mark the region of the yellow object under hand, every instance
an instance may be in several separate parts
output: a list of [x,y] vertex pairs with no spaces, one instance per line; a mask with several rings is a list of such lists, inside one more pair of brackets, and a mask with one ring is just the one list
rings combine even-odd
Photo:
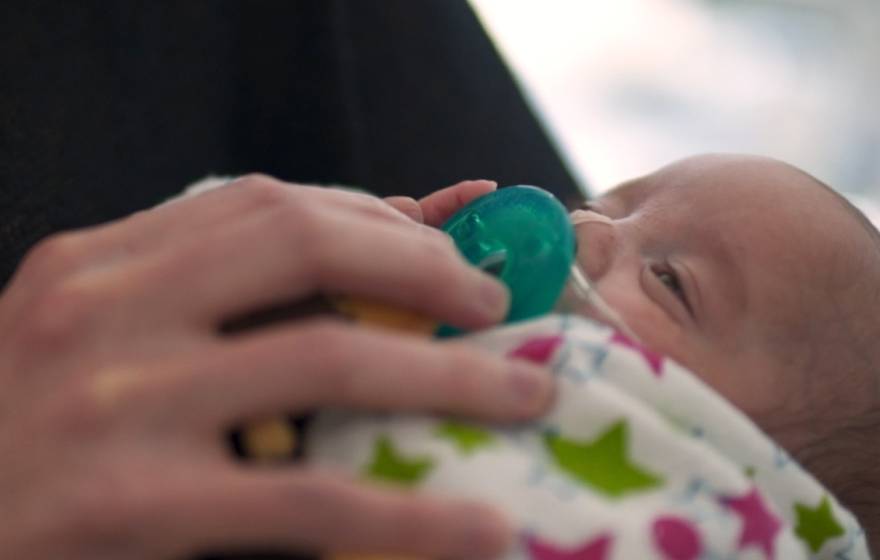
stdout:
[[[356,322],[393,330],[430,336],[439,326],[436,322],[420,314],[411,311],[398,309],[359,298],[336,297],[329,300],[332,306],[343,315],[352,319]],[[246,426],[242,432],[241,440],[246,456],[250,459],[262,462],[275,462],[288,460],[294,456],[299,439],[295,428],[289,420],[282,418],[270,418]]]

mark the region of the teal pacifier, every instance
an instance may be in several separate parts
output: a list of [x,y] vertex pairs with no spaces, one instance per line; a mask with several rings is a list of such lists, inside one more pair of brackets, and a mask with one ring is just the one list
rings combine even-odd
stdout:
[[[558,300],[570,276],[576,249],[574,231],[567,211],[553,195],[537,187],[518,185],[503,188],[475,200],[454,214],[441,228],[453,238],[457,247],[468,262],[496,276],[508,286],[511,294],[511,304],[505,323],[520,321],[536,317],[550,312]],[[442,326],[437,332],[437,336],[450,336],[462,332],[449,326]]]

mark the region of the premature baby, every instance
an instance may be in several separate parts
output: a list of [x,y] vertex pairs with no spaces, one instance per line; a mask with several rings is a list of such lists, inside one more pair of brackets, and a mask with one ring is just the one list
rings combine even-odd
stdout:
[[[513,556],[549,560],[565,558],[867,558],[864,537],[880,533],[880,493],[875,466],[880,447],[879,346],[873,341],[880,328],[874,307],[880,293],[880,237],[870,223],[841,197],[805,173],[777,161],[755,157],[714,155],[690,158],[623,185],[571,214],[582,251],[578,259],[602,296],[640,339],[641,345],[579,319],[554,318],[477,335],[474,343],[550,362],[561,381],[557,408],[539,423],[514,430],[499,430],[429,419],[325,415],[310,434],[308,452],[316,463],[340,466],[375,478],[406,479],[429,490],[487,498],[517,516],[524,538]],[[638,513],[652,508],[661,513],[648,520],[649,533],[626,529]],[[604,421],[608,428],[574,438],[571,422],[594,423]],[[530,490],[516,494],[507,481],[518,468]],[[747,422],[738,409],[792,455],[795,461]],[[710,389],[670,362],[663,363],[662,354],[692,370]],[[622,496],[638,496],[638,510],[620,506]],[[828,487],[835,500],[797,466],[798,462]],[[573,489],[579,473],[589,492],[579,496]],[[865,528],[864,533],[837,501],[851,509]],[[621,461],[602,466],[605,450]],[[688,487],[701,480],[714,489]],[[457,460],[455,469],[435,466]]]
[[880,488],[876,464],[880,450],[880,346],[876,343],[880,332],[880,236],[867,219],[841,197],[804,172],[774,160],[753,157],[712,155],[691,158],[627,183],[573,214],[578,235],[589,248],[582,263],[600,291],[646,344],[689,368],[746,414],[838,494],[875,534],[880,533]]
[[573,214],[577,233],[588,250],[581,261],[604,297],[648,346],[688,367],[761,426],[844,498],[849,498],[865,522],[880,521],[880,494],[872,452],[880,453],[880,346],[876,343],[880,330],[880,233],[844,199],[802,171],[771,159],[715,155],[690,158],[625,184]]

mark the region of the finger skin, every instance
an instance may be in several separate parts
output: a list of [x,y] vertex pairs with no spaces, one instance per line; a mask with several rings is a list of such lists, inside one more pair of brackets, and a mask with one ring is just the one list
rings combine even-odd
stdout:
[[173,201],[134,215],[141,218],[144,223],[135,231],[131,231],[129,235],[147,239],[170,240],[185,235],[190,235],[206,227],[228,225],[231,218],[245,217],[251,212],[269,210],[288,203],[293,199],[306,193],[309,198],[331,206],[355,211],[378,218],[402,222],[407,216],[395,209],[389,209],[380,199],[362,192],[340,188],[323,187],[284,182],[273,177],[260,174],[249,174],[236,179],[224,186],[193,196],[177,199]]
[[419,201],[424,219],[424,223],[438,228],[456,212],[475,199],[496,190],[498,184],[493,181],[481,180],[474,181],[464,181],[452,186],[442,189],[424,197]]
[[371,330],[332,320],[314,320],[287,327],[279,327],[229,341],[199,352],[164,371],[141,376],[134,389],[138,398],[126,398],[124,402],[138,402],[145,410],[159,406],[180,418],[170,422],[181,430],[195,429],[212,431],[275,414],[296,413],[324,407],[340,407],[403,412],[435,412],[495,421],[526,420],[545,411],[554,397],[550,373],[532,364],[489,354],[462,343],[446,344],[379,330]]
[[192,196],[177,199],[113,222],[54,235],[44,239],[31,249],[8,286],[25,285],[30,292],[80,272],[156,252],[190,238],[209,235],[217,229],[227,229],[242,221],[291,203],[291,199],[304,193],[312,200],[335,208],[351,210],[380,219],[398,222],[408,220],[423,222],[421,204],[436,217],[440,211],[450,213],[477,194],[492,188],[493,183],[485,181],[466,181],[428,196],[420,202],[408,197],[391,197],[383,201],[367,194],[343,190],[290,184],[265,175],[251,174],[239,178],[223,186]]
[[365,193],[339,189],[287,183],[266,175],[253,174],[243,176],[225,185],[193,196],[183,197],[131,215],[119,220],[65,234],[69,238],[75,237],[81,248],[81,264],[98,264],[138,255],[161,248],[170,243],[218,228],[223,228],[259,213],[270,211],[305,193],[311,200],[337,208],[349,210],[380,219],[401,222],[405,222],[409,216],[395,208],[390,208],[379,199]]
[[401,196],[385,197],[385,202],[404,214],[417,223],[424,223],[424,219],[421,207],[418,201],[410,197]]
[[508,521],[488,507],[476,504],[435,499],[389,488],[370,487],[314,470],[275,471],[243,470],[222,479],[215,490],[196,502],[182,506],[173,519],[185,517],[186,523],[172,523],[163,531],[165,539],[197,545],[201,549],[243,550],[256,548],[314,552],[331,552],[403,555],[425,558],[488,558],[502,555],[513,538]]
[[[465,263],[447,235],[405,219],[405,224],[378,220],[315,203],[309,207],[285,205],[242,224],[215,231],[213,235],[185,241],[160,254],[119,271],[107,271],[106,283],[129,285],[147,309],[164,309],[169,316],[189,315],[195,321],[211,325],[235,315],[304,298],[316,294],[361,296],[421,313],[438,320],[469,329],[485,327],[500,320],[506,312],[510,297],[503,284]],[[155,286],[170,286],[168,291],[157,291]]]

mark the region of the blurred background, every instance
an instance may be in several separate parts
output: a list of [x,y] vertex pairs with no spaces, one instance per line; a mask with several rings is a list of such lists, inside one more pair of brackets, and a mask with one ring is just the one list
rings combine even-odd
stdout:
[[712,151],[757,153],[791,162],[845,193],[880,225],[880,2],[872,0],[474,0],[470,1],[578,179],[595,194],[689,154]]

